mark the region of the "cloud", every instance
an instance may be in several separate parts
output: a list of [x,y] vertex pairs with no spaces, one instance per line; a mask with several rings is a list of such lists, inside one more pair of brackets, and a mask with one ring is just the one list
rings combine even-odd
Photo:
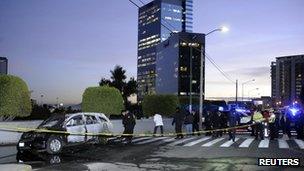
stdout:
[[232,70],[227,73],[232,74],[234,74],[248,76],[257,77],[261,77],[270,76],[270,67],[263,66],[259,66],[259,67],[242,68],[236,70]]

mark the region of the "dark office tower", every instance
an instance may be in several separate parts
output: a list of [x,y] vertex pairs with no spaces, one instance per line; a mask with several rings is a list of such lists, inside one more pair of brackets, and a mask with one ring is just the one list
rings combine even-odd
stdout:
[[141,100],[144,94],[155,94],[155,72],[156,50],[155,46],[161,42],[165,41],[170,35],[170,29],[174,32],[192,32],[192,17],[193,9],[192,11],[193,4],[193,0],[155,0],[139,8],[138,21],[138,60],[137,69],[138,91],[138,96]]
[[272,87],[271,91],[271,95],[272,99],[275,99],[276,97],[276,88],[275,90],[276,84],[276,62],[271,62],[271,87]]
[[302,55],[286,56],[282,57],[278,57],[276,58],[276,62],[272,62],[271,66],[272,70],[271,72],[272,86],[272,97],[275,101],[276,103],[281,102],[282,105],[288,105],[296,100],[298,100],[304,83],[304,54]]
[[[192,33],[181,32],[173,34],[169,39],[157,45],[156,74],[157,72],[156,81],[156,94],[175,94],[181,96],[186,96],[190,95],[190,91],[193,96],[198,96],[200,91],[200,70],[201,58],[203,57],[204,62],[204,55],[202,56],[204,50],[202,47],[205,47],[205,38],[204,34]],[[203,63],[203,91],[204,93],[205,68]],[[190,85],[192,86],[190,90]],[[189,57],[192,56],[192,58]]]
[[8,59],[4,57],[0,57],[0,74],[8,74]]

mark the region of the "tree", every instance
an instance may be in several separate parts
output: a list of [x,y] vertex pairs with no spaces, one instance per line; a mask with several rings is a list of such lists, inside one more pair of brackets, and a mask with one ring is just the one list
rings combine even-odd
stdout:
[[99,81],[99,86],[111,86],[112,83],[111,80],[105,79],[107,78],[102,78],[100,82]]
[[125,85],[125,81],[127,77],[126,78],[125,72],[126,74],[126,70],[124,70],[121,66],[117,65],[116,64],[115,68],[113,68],[115,69],[110,71],[112,75],[111,77],[112,81],[112,86],[116,88],[121,92],[123,92],[123,89]]
[[31,115],[26,119],[44,119],[42,120],[46,119],[51,116],[50,106],[46,105],[47,104],[41,105],[33,104],[32,109]]
[[135,79],[136,78],[131,77],[129,81],[127,83],[126,80],[127,76],[124,74],[126,74],[126,70],[124,70],[121,66],[117,65],[116,65],[113,70],[109,71],[111,72],[111,80],[104,78],[101,79],[99,83],[100,86],[104,86],[106,85],[108,86],[117,88],[121,93],[123,97],[125,106],[127,109],[130,105],[127,99],[129,96],[137,92],[137,83]]
[[102,86],[100,87],[91,87],[87,88],[83,94],[82,101],[82,111],[85,112],[96,112],[103,113],[109,116],[110,114],[113,115],[120,115],[121,111],[123,108],[123,99],[121,93],[116,88],[107,86]]
[[128,97],[129,96],[137,92],[137,82],[134,77],[131,77],[129,81],[125,84],[125,86],[123,90],[123,94]]
[[0,120],[10,120],[14,118],[15,117],[25,117],[30,115],[32,109],[31,105],[30,94],[27,84],[20,78],[15,76],[9,75],[1,75],[0,73]]
[[172,115],[175,111],[177,106],[178,108],[179,104],[179,100],[177,96],[175,95],[146,95],[143,100],[142,104],[143,112],[145,116],[152,116],[157,113],[168,116]]

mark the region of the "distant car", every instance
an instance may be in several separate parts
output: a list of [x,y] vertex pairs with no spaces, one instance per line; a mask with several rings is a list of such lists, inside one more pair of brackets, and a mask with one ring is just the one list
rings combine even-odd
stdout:
[[98,133],[111,132],[113,126],[108,118],[104,114],[100,113],[77,113],[73,114],[57,114],[52,116],[41,123],[38,127],[38,129],[45,129],[55,131],[65,131],[68,133],[73,133],[70,135],[68,134],[61,134],[40,132],[36,132],[32,131],[23,133],[17,145],[17,149],[20,154],[26,151],[36,151],[38,152],[45,151],[50,154],[57,154],[61,152],[64,147],[73,145],[77,144],[78,145],[85,142],[92,142],[96,143],[105,142],[107,138],[100,136],[92,136],[72,135],[74,133]]

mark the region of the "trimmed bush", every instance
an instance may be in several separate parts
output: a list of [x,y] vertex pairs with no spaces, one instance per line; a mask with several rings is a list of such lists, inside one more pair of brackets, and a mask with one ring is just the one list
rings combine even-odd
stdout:
[[14,76],[10,75],[6,75],[0,74],[0,114],[1,120],[5,120],[6,118],[23,117],[29,116],[31,112],[32,107],[31,106],[30,93],[27,85],[21,78]]
[[87,88],[83,94],[82,101],[82,111],[85,112],[97,112],[106,114],[107,116],[112,115],[120,115],[121,111],[123,108],[123,99],[121,94],[117,88],[105,86],[100,86],[102,87],[91,87]]
[[[182,106],[187,105],[189,105],[190,100],[189,96],[179,96],[179,101]],[[199,97],[193,96],[192,99],[192,104],[195,105],[199,105]]]
[[170,116],[175,113],[176,107],[180,106],[179,105],[179,101],[177,96],[175,95],[148,95],[144,97],[142,104],[143,112],[145,116],[152,116],[157,113],[166,116]]

